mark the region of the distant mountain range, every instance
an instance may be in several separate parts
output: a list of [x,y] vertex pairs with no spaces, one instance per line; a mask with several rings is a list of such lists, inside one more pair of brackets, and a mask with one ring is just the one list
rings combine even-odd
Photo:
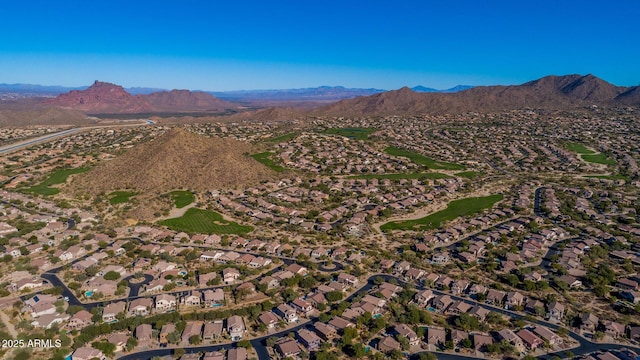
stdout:
[[498,111],[529,108],[558,110],[594,105],[617,106],[640,106],[640,91],[638,87],[622,87],[613,85],[590,74],[584,76],[575,74],[563,76],[549,76],[520,85],[508,86],[480,86],[454,93],[419,93],[407,88],[376,94],[366,97],[344,100],[312,110],[312,114],[341,116],[354,115],[396,115],[433,114]]
[[[209,93],[200,91],[179,90],[165,91],[151,91],[158,89],[136,88],[134,95],[119,85],[96,81],[92,86],[82,90],[72,90],[46,100],[30,99],[22,105],[54,106],[94,114],[186,113],[238,113],[236,117],[244,119],[279,120],[310,116],[408,115],[498,111],[529,108],[554,110],[569,109],[594,105],[611,106],[640,106],[640,88],[616,86],[592,75],[575,75],[549,76],[519,85],[505,86],[459,86],[445,90],[437,90],[421,86],[390,91],[375,89],[355,89],[325,86],[314,88],[279,90],[257,90]],[[13,87],[22,91],[58,91],[61,87],[42,87],[35,85],[22,85]],[[261,109],[257,111],[248,111],[249,107]]]
[[441,90],[436,89],[427,87],[420,85],[413,87],[410,89],[415,92],[424,93],[453,93],[470,89],[474,87],[475,86],[463,85],[458,85],[449,89]]
[[[4,84],[0,84],[0,93],[5,93],[28,94],[32,96],[54,96],[74,90],[85,90],[90,86],[73,87],[55,86],[51,86],[31,84]],[[166,89],[138,87],[134,87],[130,88],[125,88],[126,91],[133,95],[148,94],[165,90]]]
[[[249,90],[227,91],[202,91],[220,99],[243,102],[264,101],[280,102],[293,101],[335,101],[363,96],[367,96],[388,91],[383,89],[371,88],[348,88],[341,86],[321,86],[310,88],[286,89]],[[51,97],[75,90],[87,90],[89,86],[76,87],[50,86],[27,84],[0,84],[0,94],[5,93],[21,94],[25,97]],[[417,92],[441,92],[445,93],[463,91],[473,86],[461,85],[445,90],[440,90],[419,85],[411,89]],[[123,88],[131,95],[146,95],[158,92],[168,91],[167,89],[142,87]]]

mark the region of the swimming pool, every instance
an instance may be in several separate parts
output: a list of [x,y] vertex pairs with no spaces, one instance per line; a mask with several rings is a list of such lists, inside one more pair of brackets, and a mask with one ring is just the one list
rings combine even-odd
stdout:
[[93,291],[91,290],[87,291],[85,293],[86,298],[87,297],[91,297],[93,295]]

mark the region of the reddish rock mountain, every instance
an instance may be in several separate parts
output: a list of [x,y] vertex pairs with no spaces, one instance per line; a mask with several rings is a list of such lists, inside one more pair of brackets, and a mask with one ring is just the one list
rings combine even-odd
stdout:
[[535,108],[555,110],[572,108],[591,105],[640,105],[640,92],[637,87],[627,88],[613,85],[592,75],[568,75],[566,76],[549,76],[520,85],[512,86],[482,86],[455,93],[417,93],[407,88],[338,102],[312,111],[312,115],[391,115],[431,113],[438,114],[449,113],[498,111],[527,108]]
[[88,113],[134,113],[151,112],[155,109],[146,99],[140,96],[133,96],[120,86],[110,83],[95,81],[94,84],[85,90],[74,90],[60,95],[53,99],[45,101],[45,104],[78,110]]
[[95,114],[116,113],[134,113],[179,112],[194,112],[217,111],[238,108],[235,104],[218,99],[211,95],[201,92],[193,92],[186,90],[174,90],[170,92],[163,91],[146,95],[130,95],[123,87],[110,83],[95,81],[93,85],[85,90],[74,90],[60,95],[53,99],[47,100],[44,104],[67,108]]

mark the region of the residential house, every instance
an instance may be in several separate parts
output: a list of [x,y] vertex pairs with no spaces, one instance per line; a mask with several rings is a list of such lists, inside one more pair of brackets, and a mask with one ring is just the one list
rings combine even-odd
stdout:
[[159,341],[160,345],[167,345],[168,341],[167,336],[171,333],[172,333],[176,330],[176,326],[172,323],[168,323],[168,324],[163,325],[160,331],[159,336]]
[[508,329],[503,329],[499,331],[498,332],[498,336],[513,346],[519,351],[523,351],[524,349],[524,345],[521,338],[515,333],[512,330]]
[[73,360],[94,360],[92,359],[107,360],[106,356],[100,350],[90,347],[79,347],[73,352],[72,357]]
[[203,325],[204,324],[200,321],[189,321],[188,323],[187,321],[185,328],[182,333],[181,340],[182,344],[188,344],[189,342],[189,338],[196,335],[201,336]]
[[337,278],[337,282],[344,284],[348,286],[353,287],[358,286],[359,282],[358,278],[352,275],[344,273],[340,273]]
[[219,320],[218,321],[206,322],[204,325],[202,336],[203,340],[212,340],[220,338],[222,336],[223,326],[223,322]]
[[138,325],[135,329],[135,336],[140,346],[141,345],[150,345],[153,338],[152,326],[149,324],[140,324],[142,325]]
[[306,316],[310,315],[314,310],[313,306],[308,301],[297,298],[298,299],[294,299],[291,303],[294,308],[298,311],[302,313]]
[[124,301],[121,301],[108,304],[103,310],[102,318],[103,322],[112,322],[117,320],[117,315],[125,312],[126,307],[126,303]]
[[443,346],[446,342],[446,332],[444,328],[429,327],[427,330],[427,334],[426,338],[427,344],[437,346]]
[[223,271],[223,281],[226,285],[233,284],[241,277],[240,271],[234,268],[225,268]]
[[197,306],[199,307],[201,303],[202,294],[198,291],[197,290],[193,290],[190,294],[182,298],[181,301],[185,306]]
[[453,341],[454,346],[458,347],[461,346],[461,342],[464,340],[469,338],[469,333],[466,332],[461,330],[452,329],[450,335],[452,343]]
[[290,358],[298,358],[298,355],[302,352],[295,340],[290,339],[277,343],[275,347],[276,351],[283,359]]
[[267,290],[271,290],[279,287],[280,285],[280,281],[274,277],[268,275],[264,277],[259,281],[259,284],[266,284],[267,286]]
[[503,301],[506,295],[506,293],[498,290],[493,289],[489,289],[486,296],[486,300],[485,302],[489,304],[498,305],[502,304]]
[[279,319],[273,312],[269,311],[262,314],[258,317],[258,321],[261,323],[266,325],[268,329],[272,329],[276,327],[279,321]]
[[286,304],[281,304],[275,309],[275,313],[282,317],[286,322],[290,323],[297,322],[298,320],[298,316],[296,310],[292,307]]
[[242,317],[237,315],[233,315],[227,319],[227,331],[232,341],[238,341],[242,340],[243,335],[246,329]]
[[440,312],[445,312],[446,310],[453,302],[452,298],[448,295],[440,295],[436,297],[435,297],[432,302],[434,308]]
[[543,339],[549,343],[549,345],[553,346],[562,344],[563,340],[561,336],[558,335],[553,332],[548,328],[540,325],[536,325],[533,329],[533,332]]
[[150,314],[153,304],[153,300],[150,298],[138,298],[131,301],[129,305],[129,309],[127,315],[128,317],[139,316],[146,316]]
[[595,332],[599,322],[599,318],[593,314],[591,313],[583,313],[580,318],[581,322],[580,326],[580,330],[584,332],[589,332],[593,333]]
[[522,329],[516,333],[522,340],[527,349],[531,350],[535,350],[539,347],[543,345],[544,345],[544,341],[527,329]]
[[482,351],[488,345],[494,344],[493,343],[493,337],[489,335],[486,334],[474,333],[472,337],[473,339],[473,346],[476,351]]
[[549,303],[547,310],[547,318],[552,321],[560,322],[563,319],[565,311],[565,306],[562,304],[556,301]]
[[378,342],[378,350],[385,353],[387,352],[396,351],[400,351],[401,347],[400,343],[390,336],[386,336]]
[[66,326],[70,330],[76,330],[81,329],[92,324],[92,314],[85,310],[81,310],[72,316]]
[[124,334],[113,334],[108,336],[107,341],[115,346],[115,352],[122,352],[124,349],[128,341],[129,338],[130,337]]
[[306,329],[302,329],[297,331],[296,336],[300,343],[304,345],[308,349],[312,351],[318,349],[322,343],[322,339],[314,332],[310,331]]
[[229,349],[227,353],[227,360],[246,360],[247,358],[247,349],[242,347],[238,347],[238,348]]
[[420,339],[414,331],[408,326],[404,324],[399,324],[395,326],[394,331],[401,336],[407,339],[409,343],[410,346],[418,345],[420,341]]
[[224,304],[225,299],[224,290],[221,288],[214,289],[210,289],[203,292],[203,299],[205,307],[216,307]]
[[605,334],[615,339],[624,336],[625,332],[625,325],[622,324],[614,321],[609,320],[605,320],[603,324],[605,330]]
[[331,325],[320,322],[316,322],[314,326],[314,329],[320,338],[321,338],[326,341],[329,341],[334,338],[337,337],[337,329]]
[[177,306],[177,301],[175,296],[167,294],[163,294],[156,296],[155,303],[155,308],[156,312],[160,313],[172,311],[176,310]]
[[337,316],[330,320],[328,324],[340,331],[344,330],[346,328],[351,327],[355,327],[355,324],[354,324],[347,320],[339,316]]
[[425,307],[435,296],[432,290],[427,289],[419,292],[414,296],[414,301],[420,306]]
[[505,307],[508,309],[515,309],[515,308],[523,306],[525,298],[521,293],[517,292],[508,292],[506,298],[505,303]]

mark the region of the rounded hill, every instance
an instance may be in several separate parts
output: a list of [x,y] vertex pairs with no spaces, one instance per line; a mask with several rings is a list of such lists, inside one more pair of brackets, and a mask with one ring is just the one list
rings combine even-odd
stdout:
[[130,189],[143,193],[164,192],[176,189],[190,189],[199,191],[240,186],[274,178],[275,173],[249,156],[254,150],[251,144],[231,139],[213,138],[204,137],[179,128],[173,128],[152,141],[134,147],[115,159],[102,163],[90,171],[75,179],[71,186],[80,191],[96,194],[115,190]]

